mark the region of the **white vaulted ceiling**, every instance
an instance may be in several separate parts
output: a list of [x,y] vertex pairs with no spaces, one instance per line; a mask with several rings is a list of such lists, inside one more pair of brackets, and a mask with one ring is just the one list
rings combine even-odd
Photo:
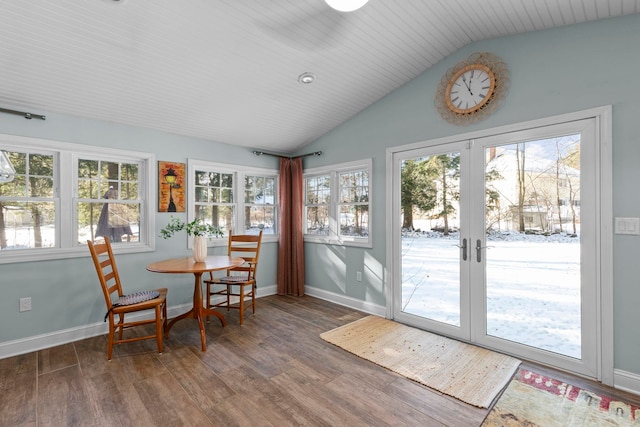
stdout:
[[[640,12],[640,0],[372,0],[357,12],[341,13],[331,9],[321,0],[4,0],[0,1],[0,107],[22,107],[32,112],[56,112],[161,130],[167,132],[284,153],[295,152],[467,44],[484,39]],[[296,78],[306,71],[318,77],[312,85],[301,85]]]

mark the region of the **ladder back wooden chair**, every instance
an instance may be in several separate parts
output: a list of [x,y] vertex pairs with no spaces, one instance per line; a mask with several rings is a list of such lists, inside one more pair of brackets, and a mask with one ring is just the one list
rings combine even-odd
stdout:
[[[261,245],[263,231],[261,229],[258,235],[235,235],[230,229],[228,241],[228,256],[244,258],[245,263],[241,266],[226,270],[226,275],[222,277],[215,277],[211,272],[209,280],[204,280],[206,287],[206,308],[216,307],[239,310],[239,325],[243,324],[245,309],[245,300],[251,299],[252,314],[256,312],[256,273]],[[211,300],[221,297],[222,301],[217,302]],[[235,300],[231,297],[237,297],[237,306]]]
[[[163,345],[163,336],[167,321],[167,308],[166,304],[167,288],[163,288],[147,291],[138,292],[126,295],[124,294],[115,259],[109,238],[105,236],[104,243],[87,242],[101,286],[106,303],[107,313],[104,319],[109,321],[107,359],[111,361],[113,345],[156,338],[159,353],[162,353]],[[124,330],[130,328],[155,323],[155,333],[142,336],[123,337]],[[140,312],[147,310],[154,310],[155,318],[135,321],[125,321],[125,314]]]

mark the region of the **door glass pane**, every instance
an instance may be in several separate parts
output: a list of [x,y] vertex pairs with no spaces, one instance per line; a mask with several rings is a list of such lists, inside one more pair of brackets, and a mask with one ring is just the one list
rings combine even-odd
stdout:
[[411,314],[455,326],[460,326],[460,279],[459,218],[459,174],[460,152],[450,152],[441,154],[404,160],[401,171],[402,247],[401,259],[402,265],[402,311]]
[[576,358],[581,358],[581,288],[580,265],[580,134],[485,148],[485,171],[486,285],[487,335],[493,336]]

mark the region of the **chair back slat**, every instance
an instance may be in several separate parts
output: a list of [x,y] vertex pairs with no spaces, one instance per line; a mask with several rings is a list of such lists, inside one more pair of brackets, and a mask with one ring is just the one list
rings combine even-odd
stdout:
[[[205,302],[207,309],[214,307],[239,310],[239,324],[243,325],[245,305],[245,299],[250,298],[252,311],[255,315],[256,308],[256,299],[257,287],[256,274],[261,246],[263,229],[256,235],[234,235],[233,230],[229,230],[227,256],[244,258],[245,263],[237,267],[226,269],[226,277],[215,278],[210,271],[209,280],[205,280],[207,291]],[[224,298],[213,302],[212,298]],[[237,297],[237,302],[231,300]]]
[[101,286],[108,310],[112,308],[112,300],[123,295],[122,287],[115,260],[109,239],[105,237],[105,242],[96,244],[91,241],[87,242]]
[[247,274],[247,280],[255,280],[262,240],[262,230],[256,235],[234,235],[230,229],[228,241],[228,256],[241,257],[246,261],[243,265],[227,270],[227,275]]

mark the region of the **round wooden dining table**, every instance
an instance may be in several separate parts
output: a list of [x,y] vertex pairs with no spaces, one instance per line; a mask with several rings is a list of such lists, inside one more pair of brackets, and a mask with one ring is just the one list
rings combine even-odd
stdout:
[[204,317],[211,315],[218,317],[224,327],[226,323],[224,316],[216,310],[208,309],[204,306],[201,285],[202,276],[205,272],[209,272],[237,267],[244,263],[244,259],[239,257],[219,256],[208,256],[204,262],[197,262],[191,257],[176,258],[168,259],[152,263],[147,266],[147,270],[156,273],[168,273],[172,274],[189,273],[194,275],[195,279],[194,285],[193,306],[189,311],[171,320],[168,324],[164,333],[165,337],[168,336],[169,331],[174,324],[178,321],[187,318],[193,318],[197,320],[199,326],[201,338],[202,351],[206,351],[206,340],[204,324]]

